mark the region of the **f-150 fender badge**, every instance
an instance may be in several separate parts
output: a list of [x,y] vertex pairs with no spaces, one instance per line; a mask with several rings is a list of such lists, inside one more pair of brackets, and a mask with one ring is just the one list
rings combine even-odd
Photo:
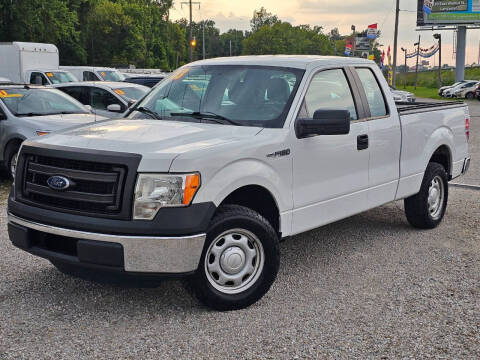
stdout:
[[269,158],[276,158],[290,155],[290,149],[285,149],[283,150],[277,151],[273,153],[267,154],[266,157]]

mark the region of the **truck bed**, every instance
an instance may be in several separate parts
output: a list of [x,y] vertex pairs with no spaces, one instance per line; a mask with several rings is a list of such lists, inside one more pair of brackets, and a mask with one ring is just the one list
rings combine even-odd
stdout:
[[462,107],[466,105],[463,101],[438,101],[436,102],[418,102],[414,103],[406,102],[396,102],[397,111],[401,115],[417,113],[425,112],[429,112],[439,110],[443,110],[449,108]]

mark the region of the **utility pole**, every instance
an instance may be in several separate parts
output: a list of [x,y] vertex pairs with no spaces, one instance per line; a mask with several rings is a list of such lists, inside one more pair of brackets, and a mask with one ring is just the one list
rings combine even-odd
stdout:
[[456,58],[455,81],[457,82],[465,80],[465,63],[466,41],[466,34],[467,30],[466,26],[458,26],[457,34],[456,51]]
[[438,79],[438,84],[439,88],[442,86],[441,71],[442,62],[441,53],[442,48],[441,35],[440,33],[437,33],[433,35],[434,38],[438,40],[439,52]]
[[202,24],[203,24],[202,31],[203,37],[202,42],[202,46],[203,58],[204,60],[206,56],[205,49],[205,21],[203,21]]
[[419,37],[418,42],[413,45],[416,45],[417,47],[416,66],[415,72],[416,70],[415,79],[415,84],[414,88],[416,89],[417,88],[418,78],[418,72],[419,58],[420,44],[420,40],[421,38],[419,34]]
[[402,47],[401,49],[404,53],[404,89],[406,88],[407,76],[407,70],[408,72],[407,65],[407,49],[406,49]]
[[189,6],[189,48],[190,62],[194,61],[193,60],[193,47],[195,46],[192,46],[193,42],[193,38],[192,21],[192,5],[198,5],[199,10],[200,8],[200,2],[194,2],[191,0],[187,1],[189,2],[181,2],[181,8],[184,4]]
[[232,55],[232,43],[230,39],[229,41],[229,50],[230,58]]
[[399,4],[399,0],[396,0],[396,5],[395,26],[394,40],[393,61],[393,80],[392,84],[394,88],[396,85],[396,77],[397,57],[398,36],[399,16],[399,11],[400,13]]

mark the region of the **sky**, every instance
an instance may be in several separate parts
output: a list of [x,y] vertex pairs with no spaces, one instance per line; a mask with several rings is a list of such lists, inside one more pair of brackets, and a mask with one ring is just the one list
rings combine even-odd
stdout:
[[[369,24],[377,23],[381,34],[379,42],[384,45],[385,53],[390,44],[393,53],[393,45],[395,14],[395,0],[350,0],[346,1],[332,0],[264,0],[260,1],[250,0],[199,0],[201,4],[193,6],[193,21],[200,21],[207,18],[215,21],[217,27],[223,32],[231,28],[249,30],[253,11],[263,6],[270,12],[275,14],[283,21],[287,21],[295,25],[306,24],[323,26],[326,33],[337,26],[342,34],[350,34],[351,25],[355,25],[357,30],[366,29]],[[404,59],[400,47],[408,48],[409,52],[415,50],[413,45],[418,39],[421,34],[421,48],[431,47],[435,42],[432,31],[416,31],[416,8],[417,0],[400,0],[399,37],[398,63],[403,65]],[[467,30],[467,41],[466,64],[478,63],[479,52],[480,30]],[[454,65],[455,61],[453,55],[453,31],[439,31],[442,35],[442,64]],[[189,17],[188,5],[183,4],[179,1],[174,1],[174,7],[169,14],[173,20]],[[438,54],[434,59],[430,57],[431,65],[438,63]],[[410,59],[408,65],[414,65],[415,59]]]

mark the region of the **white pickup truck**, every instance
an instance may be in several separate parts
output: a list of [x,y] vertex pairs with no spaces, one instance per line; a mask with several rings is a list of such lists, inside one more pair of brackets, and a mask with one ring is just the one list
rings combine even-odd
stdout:
[[72,274],[87,272],[116,272],[126,276],[192,275],[194,288],[201,301],[213,308],[223,310],[243,308],[259,300],[275,280],[280,262],[280,240],[396,200],[404,199],[407,219],[416,228],[434,228],[442,220],[447,205],[448,182],[467,171],[470,159],[468,154],[469,118],[468,108],[464,103],[395,104],[382,74],[373,62],[361,59],[308,56],[253,56],[203,60],[180,68],[129,111],[124,119],[105,121],[24,142],[19,155],[14,188],[9,199],[9,236],[14,245],[35,255],[47,258],[61,271]]

